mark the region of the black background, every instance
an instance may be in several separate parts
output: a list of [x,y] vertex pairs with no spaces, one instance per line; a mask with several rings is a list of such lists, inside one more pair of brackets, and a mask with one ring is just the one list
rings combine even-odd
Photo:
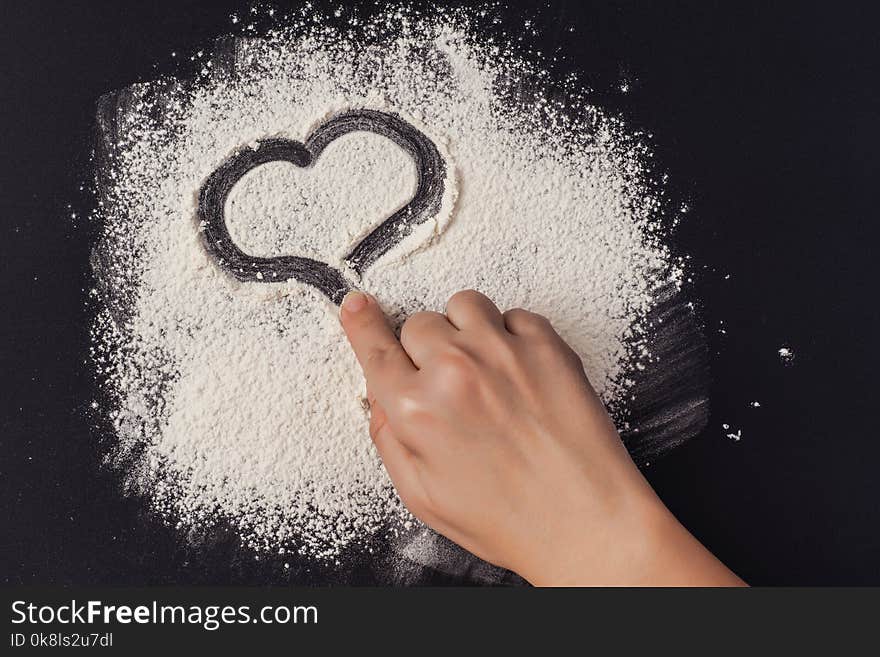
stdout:
[[[553,72],[579,71],[594,91],[593,100],[653,135],[658,164],[669,173],[673,192],[692,207],[672,239],[677,252],[693,255],[695,286],[713,353],[712,419],[703,435],[650,466],[646,474],[668,505],[691,530],[745,579],[755,584],[880,584],[880,486],[874,473],[880,459],[875,417],[877,308],[876,199],[880,62],[873,14],[859,5],[800,3],[785,8],[737,3],[510,3],[504,27],[516,32],[528,13],[541,36],[526,41],[561,57]],[[3,2],[0,68],[2,163],[0,370],[3,391],[0,436],[0,582],[58,584],[243,583],[282,581],[276,565],[242,560],[226,541],[191,551],[173,531],[144,519],[140,501],[120,497],[114,476],[99,469],[100,452],[86,412],[93,391],[86,359],[89,223],[69,216],[88,202],[78,188],[87,177],[95,98],[105,92],[164,74],[186,74],[177,59],[233,28],[228,15],[243,8],[234,2],[180,0],[173,2]],[[333,580],[327,573],[295,567],[289,579],[306,584]],[[784,343],[795,351],[795,361],[786,368],[776,353]],[[742,431],[742,441],[726,439],[722,422]],[[351,581],[369,581],[368,574],[353,573]]]

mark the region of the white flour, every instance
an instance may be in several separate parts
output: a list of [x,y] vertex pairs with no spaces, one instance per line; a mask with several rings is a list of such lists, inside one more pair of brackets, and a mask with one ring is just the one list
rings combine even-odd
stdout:
[[[208,175],[236,149],[270,135],[302,140],[319,122],[344,109],[365,107],[398,113],[435,141],[448,165],[447,195],[440,213],[367,270],[359,286],[375,294],[396,321],[420,309],[443,310],[445,299],[461,288],[474,287],[490,295],[502,309],[519,305],[547,315],[579,354],[597,391],[615,410],[624,411],[629,374],[647,363],[639,349],[643,321],[658,285],[678,279],[679,271],[655,235],[658,200],[644,182],[645,149],[614,120],[587,105],[573,87],[562,107],[532,86],[538,72],[497,42],[470,34],[462,14],[429,20],[388,14],[373,24],[339,34],[316,20],[235,46],[234,78],[219,58],[204,65],[205,74],[191,87],[151,96],[149,87],[134,90],[139,99],[119,114],[119,156],[104,173],[106,186],[98,216],[105,226],[96,261],[100,295],[107,303],[95,325],[95,360],[108,388],[119,447],[113,458],[131,469],[131,482],[152,497],[156,509],[183,527],[200,527],[219,519],[232,523],[250,547],[278,552],[294,549],[310,557],[335,559],[343,548],[367,544],[372,536],[417,531],[396,496],[368,436],[362,377],[338,324],[336,308],[319,293],[299,283],[239,283],[213,263],[200,243],[196,207],[198,190]],[[250,172],[234,189],[226,206],[230,232],[241,248],[255,255],[306,255],[341,268],[341,257],[372,227],[408,201],[415,188],[415,168],[405,152],[382,136],[357,132],[333,142],[310,170],[274,162]]]

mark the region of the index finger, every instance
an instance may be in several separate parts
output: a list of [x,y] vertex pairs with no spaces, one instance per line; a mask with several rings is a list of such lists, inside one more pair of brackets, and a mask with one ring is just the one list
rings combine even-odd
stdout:
[[359,291],[348,292],[341,305],[340,318],[343,328],[362,369],[369,386],[380,399],[396,389],[417,370],[388,324],[384,314],[375,299]]

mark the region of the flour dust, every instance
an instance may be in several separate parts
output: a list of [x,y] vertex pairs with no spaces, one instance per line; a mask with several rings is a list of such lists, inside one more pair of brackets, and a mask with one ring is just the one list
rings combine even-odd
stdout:
[[[200,239],[196,197],[205,179],[235,151],[268,137],[302,140],[322,121],[353,108],[395,113],[433,140],[447,164],[442,208],[352,282],[375,295],[396,323],[422,309],[442,310],[447,297],[461,288],[481,289],[503,308],[522,306],[545,315],[580,355],[591,381],[616,418],[634,455],[651,456],[694,435],[706,420],[699,332],[678,301],[682,268],[661,240],[662,195],[648,173],[650,153],[641,136],[596,108],[572,82],[563,95],[546,93],[539,63],[524,58],[504,41],[475,31],[465,10],[424,17],[412,10],[390,10],[376,19],[345,27],[310,15],[258,35],[221,39],[197,78],[139,84],[106,96],[99,102],[98,184],[100,235],[92,258],[99,311],[93,327],[93,357],[115,439],[108,461],[126,469],[129,485],[149,497],[154,511],[183,529],[225,522],[250,550],[333,562],[341,555],[382,545],[414,562],[460,574],[472,567],[431,541],[399,501],[368,435],[363,380],[338,324],[337,309],[322,293],[295,281],[240,283],[211,260]],[[380,134],[352,133],[335,141],[308,170],[276,162],[252,170],[232,190],[225,209],[229,230],[239,247],[255,255],[305,255],[343,269],[342,257],[371,229],[410,200],[417,181],[413,163],[403,150]]]

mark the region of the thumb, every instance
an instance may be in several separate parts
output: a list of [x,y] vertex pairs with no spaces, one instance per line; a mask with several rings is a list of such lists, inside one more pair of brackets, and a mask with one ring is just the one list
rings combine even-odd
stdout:
[[341,305],[340,318],[343,328],[362,369],[369,386],[380,398],[397,388],[417,370],[388,324],[384,314],[374,298],[359,291],[351,291],[345,297]]

